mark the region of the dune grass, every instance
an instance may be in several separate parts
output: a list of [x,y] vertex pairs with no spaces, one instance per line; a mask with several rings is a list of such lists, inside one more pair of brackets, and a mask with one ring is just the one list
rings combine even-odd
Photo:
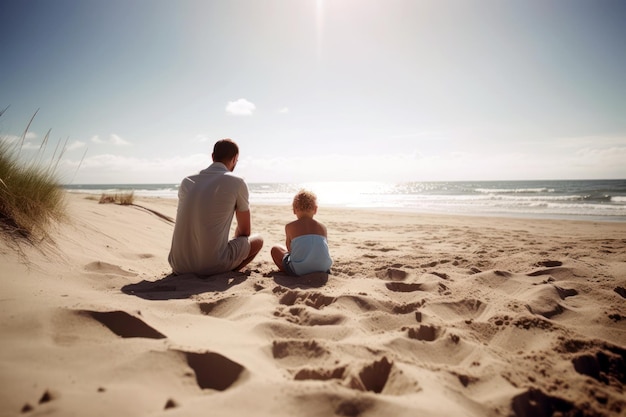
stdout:
[[0,138],[0,232],[6,237],[23,238],[32,242],[48,236],[49,226],[54,222],[65,218],[65,194],[57,177],[57,167],[64,151],[56,152],[49,161],[44,160],[43,155],[48,142],[49,132],[44,139],[37,154],[32,160],[26,161],[21,158],[21,154],[28,127],[22,136],[21,140],[12,143],[4,138]]
[[133,206],[151,213],[168,222],[174,225],[175,220],[171,217],[149,208],[135,203],[134,190],[129,192],[117,193],[112,194],[106,193],[101,194],[99,201],[100,204],[116,204],[128,206]]
[[99,201],[100,204],[105,204],[110,203],[122,205],[134,205],[134,191],[129,191],[131,192],[117,193],[113,194],[103,193],[100,198]]

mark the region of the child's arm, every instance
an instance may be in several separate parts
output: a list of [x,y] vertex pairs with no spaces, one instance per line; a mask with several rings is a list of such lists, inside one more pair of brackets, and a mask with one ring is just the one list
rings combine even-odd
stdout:
[[289,224],[288,223],[285,227],[286,245],[287,249],[290,253],[291,249],[291,236]]
[[317,222],[318,225],[321,230],[321,235],[327,238],[328,238],[327,233],[327,229],[325,225],[321,223]]

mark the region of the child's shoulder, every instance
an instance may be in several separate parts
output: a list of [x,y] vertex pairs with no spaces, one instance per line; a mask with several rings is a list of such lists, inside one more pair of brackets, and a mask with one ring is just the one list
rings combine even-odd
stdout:
[[285,229],[288,230],[295,230],[302,226],[301,225],[302,223],[298,220],[294,220],[290,222],[289,222],[285,225]]
[[286,226],[290,226],[297,225],[302,223],[301,219],[295,219],[297,220],[293,220],[287,223],[286,222]]

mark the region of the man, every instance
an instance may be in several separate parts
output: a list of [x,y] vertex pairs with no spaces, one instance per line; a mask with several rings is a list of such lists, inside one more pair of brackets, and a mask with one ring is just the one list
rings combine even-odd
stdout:
[[[243,179],[232,173],[238,161],[239,149],[235,142],[229,139],[224,139],[215,143],[212,155],[213,163],[198,174],[186,177],[180,185],[178,193],[179,199],[171,249],[168,260],[175,274],[193,273],[200,275],[209,275],[240,270],[255,258],[263,246],[263,239],[257,235],[251,235],[251,219],[248,199],[249,195],[247,186]],[[236,215],[237,225],[234,238],[229,240],[229,234],[233,216]]]

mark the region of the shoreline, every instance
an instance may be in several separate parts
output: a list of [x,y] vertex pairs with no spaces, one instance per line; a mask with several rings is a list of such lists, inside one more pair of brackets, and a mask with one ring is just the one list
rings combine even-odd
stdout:
[[[421,210],[416,208],[392,207],[356,207],[333,205],[321,206],[319,209],[368,211],[391,214],[395,213],[421,215],[443,216],[480,217],[502,219],[516,219],[537,220],[586,222],[617,223],[626,223],[626,216],[595,216],[573,215],[545,214],[495,212],[491,213],[485,212],[468,212],[464,213],[429,210]],[[157,201],[161,200],[168,201],[172,201],[177,205],[178,197],[146,196],[137,194],[136,199],[149,201],[153,199]],[[259,202],[250,202],[252,210],[256,207],[290,207],[289,201],[283,204]],[[98,196],[102,193],[93,193],[81,192],[73,190],[66,190],[66,194],[81,196]]]
[[[492,216],[564,219],[619,222],[626,221],[626,179],[611,180],[552,180],[516,181],[470,181],[404,182],[338,181],[298,183],[248,183],[251,204],[290,204],[295,192],[303,187],[316,193],[320,207],[360,208],[391,211],[404,211],[408,212]],[[94,191],[107,187],[134,192],[136,196],[158,196],[177,199],[177,184],[108,184],[75,186],[79,189]]]
[[2,240],[0,347],[0,408],[8,415],[26,415],[26,411],[54,416],[72,415],[201,416],[210,408],[212,415],[307,416],[329,415],[464,416],[477,417],[549,415],[555,410],[617,416],[626,411],[622,366],[626,358],[626,223],[550,220],[388,212],[321,207],[316,218],[327,226],[333,265],[330,273],[291,278],[278,273],[268,252],[273,244],[284,242],[284,224],[294,218],[289,206],[252,206],[253,232],[262,234],[266,245],[245,271],[202,278],[191,275],[171,276],[167,259],[173,225],[152,211],[175,218],[177,200],[137,197],[140,207],[102,204],[68,192],[68,222],[56,225],[51,234],[55,242],[41,247],[21,246],[21,255]]

